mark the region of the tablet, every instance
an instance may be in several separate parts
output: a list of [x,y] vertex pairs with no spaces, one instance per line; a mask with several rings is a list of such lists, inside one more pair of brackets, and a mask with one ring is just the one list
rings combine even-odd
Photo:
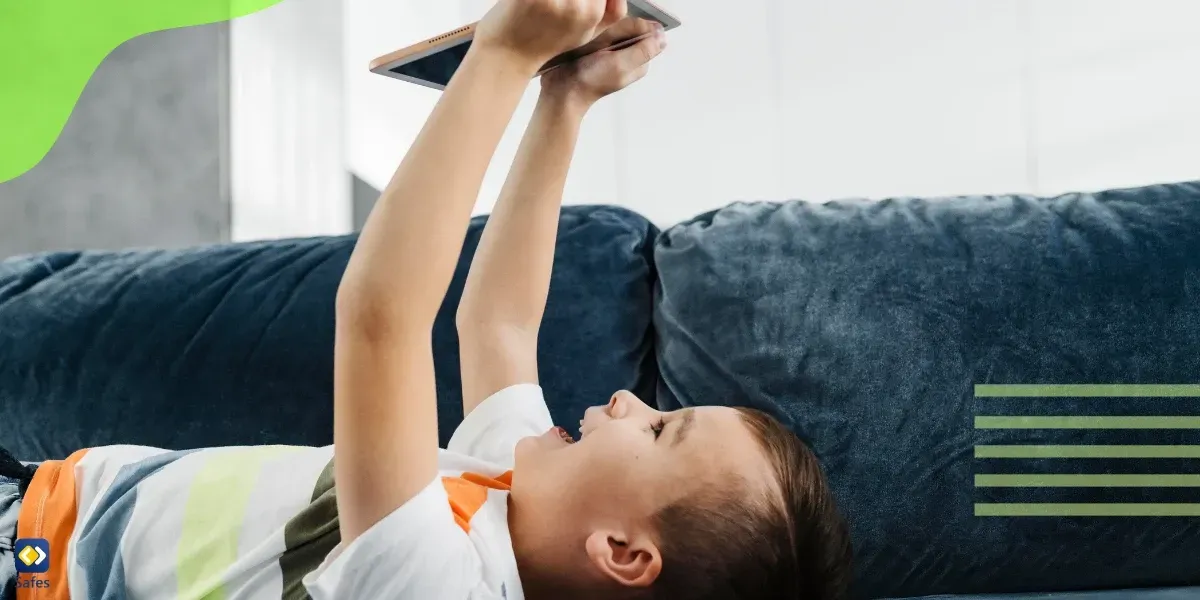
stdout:
[[[472,43],[477,23],[473,23],[377,58],[369,64],[372,72],[443,91],[465,56]],[[671,30],[681,25],[681,21],[649,0],[627,0],[629,18],[637,18],[655,21],[663,25],[664,29]],[[550,61],[539,70],[538,75],[564,63],[603,48],[590,44],[563,54]],[[632,40],[616,40],[611,47],[626,44]]]

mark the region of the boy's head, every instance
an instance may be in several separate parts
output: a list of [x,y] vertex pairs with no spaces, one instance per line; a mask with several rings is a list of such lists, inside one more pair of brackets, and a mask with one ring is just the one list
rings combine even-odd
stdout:
[[639,598],[672,600],[765,599],[835,600],[845,595],[850,573],[850,544],[845,525],[836,510],[816,458],[809,449],[777,421],[758,411],[720,407],[693,408],[664,413],[653,409],[628,392],[618,392],[607,405],[588,409],[580,424],[581,438],[576,443],[560,430],[520,441],[516,450],[510,522],[527,595],[570,592],[570,597]]

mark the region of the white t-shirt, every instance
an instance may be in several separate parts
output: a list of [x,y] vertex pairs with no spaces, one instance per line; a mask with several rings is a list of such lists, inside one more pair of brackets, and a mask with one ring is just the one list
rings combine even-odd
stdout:
[[440,477],[431,482],[423,491],[346,546],[339,545],[304,582],[314,600],[378,599],[413,600],[424,599],[523,600],[523,594],[508,528],[507,505],[514,447],[521,438],[541,434],[553,426],[539,386],[518,384],[489,397],[467,416],[439,457]]
[[347,545],[341,545],[332,468],[333,448],[267,446],[218,448],[174,452],[138,446],[110,446],[80,450],[64,461],[43,462],[30,487],[18,520],[22,536],[50,539],[51,565],[46,577],[54,586],[66,582],[72,598],[118,597],[140,599],[221,597],[230,600],[439,600],[488,599],[521,600],[523,595],[507,525],[507,501],[515,444],[522,438],[546,432],[553,425],[539,386],[526,383],[501,390],[469,413],[439,457],[439,475],[422,492]]

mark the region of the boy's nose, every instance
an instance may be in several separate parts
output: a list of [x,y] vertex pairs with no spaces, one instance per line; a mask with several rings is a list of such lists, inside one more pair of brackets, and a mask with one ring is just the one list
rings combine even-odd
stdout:
[[611,396],[608,405],[608,411],[610,414],[615,411],[620,403],[621,399],[622,392],[618,391]]
[[613,394],[609,404],[619,406],[624,409],[634,408],[642,404],[641,400],[631,392],[626,390],[621,390]]

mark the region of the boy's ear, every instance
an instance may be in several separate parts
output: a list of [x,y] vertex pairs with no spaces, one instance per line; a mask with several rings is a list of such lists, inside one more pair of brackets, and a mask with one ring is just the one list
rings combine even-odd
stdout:
[[586,540],[586,551],[590,561],[604,577],[623,587],[648,587],[654,583],[662,570],[662,561],[659,549],[653,540],[647,535],[629,535],[624,532],[612,530],[596,530]]

